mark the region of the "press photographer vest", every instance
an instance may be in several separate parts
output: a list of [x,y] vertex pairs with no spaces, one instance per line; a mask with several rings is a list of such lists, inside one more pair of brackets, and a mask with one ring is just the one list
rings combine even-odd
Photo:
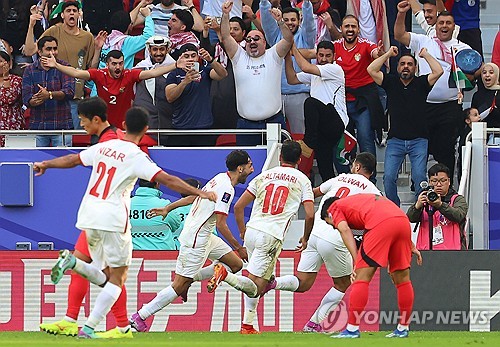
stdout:
[[[433,250],[462,250],[460,223],[451,221],[441,214],[439,210],[435,210],[433,216],[434,239]],[[427,212],[424,210],[422,213],[416,247],[419,250],[429,250],[429,220]],[[454,194],[451,198],[450,202],[450,206],[452,206],[458,194]],[[440,241],[436,236],[442,236]]]

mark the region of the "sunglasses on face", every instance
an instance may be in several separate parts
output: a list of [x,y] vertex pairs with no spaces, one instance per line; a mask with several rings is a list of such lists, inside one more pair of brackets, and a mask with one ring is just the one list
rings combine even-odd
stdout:
[[256,36],[252,37],[249,36],[245,38],[245,41],[248,43],[253,42],[251,41],[257,42],[261,40],[261,37],[260,36]]

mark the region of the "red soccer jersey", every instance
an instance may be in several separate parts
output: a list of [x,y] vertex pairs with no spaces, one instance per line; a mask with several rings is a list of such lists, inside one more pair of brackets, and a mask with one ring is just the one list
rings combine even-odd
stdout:
[[108,122],[118,128],[122,128],[122,122],[124,121],[126,112],[132,105],[133,100],[135,96],[133,87],[136,82],[139,82],[139,75],[142,70],[140,69],[125,69],[120,78],[116,79],[111,77],[107,69],[89,69],[90,77],[96,84],[98,96],[102,98],[108,105]]
[[[373,80],[367,71],[367,68],[373,60],[372,55],[373,50],[377,49],[377,44],[363,38],[358,38],[358,41],[356,45],[350,49],[346,49],[343,38],[333,42],[335,49],[335,62],[342,67],[345,75],[345,82],[346,88],[358,88],[373,83]],[[347,101],[353,101],[354,97],[350,94],[346,93]]]
[[329,207],[328,211],[336,227],[342,221],[346,221],[351,228],[361,230],[371,230],[380,223],[389,218],[396,217],[406,217],[405,213],[391,201],[382,196],[371,194],[357,194],[337,200]]

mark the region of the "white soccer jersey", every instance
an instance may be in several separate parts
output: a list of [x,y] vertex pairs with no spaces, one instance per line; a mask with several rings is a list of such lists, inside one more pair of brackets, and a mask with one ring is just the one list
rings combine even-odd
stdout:
[[202,199],[198,197],[194,202],[186,219],[183,230],[178,239],[181,245],[194,248],[203,247],[208,241],[210,234],[214,231],[216,224],[216,214],[223,214],[228,215],[230,206],[234,196],[234,189],[229,174],[226,172],[218,174],[207,183],[203,188],[204,191],[214,191],[217,196],[217,202],[213,202],[207,199]]
[[253,179],[248,186],[247,191],[255,196],[250,219],[247,224],[247,226],[265,233],[269,234],[282,241],[289,227],[292,217],[298,210],[301,203],[314,200],[310,179],[297,169],[287,166],[279,166],[263,172]]
[[330,225],[321,219],[321,210],[325,200],[331,197],[336,196],[341,198],[352,195],[364,193],[365,194],[376,194],[381,195],[380,190],[368,179],[364,176],[359,174],[343,174],[330,179],[320,185],[319,189],[324,195],[321,200],[319,207],[315,215],[314,225],[311,234],[334,244],[343,243],[339,232]]
[[130,227],[128,220],[130,205],[130,194],[135,183],[138,178],[152,181],[156,175],[162,171],[135,143],[116,139],[94,145],[80,152],[79,156],[83,166],[92,166],[92,171],[86,192],[79,209],[76,227],[82,230],[93,229],[114,232],[124,232],[129,231]]

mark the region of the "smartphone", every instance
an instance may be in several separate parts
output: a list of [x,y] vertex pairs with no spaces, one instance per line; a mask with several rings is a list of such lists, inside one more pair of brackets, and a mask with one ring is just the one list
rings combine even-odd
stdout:
[[215,17],[216,22],[220,27],[221,23],[222,18],[220,17]]
[[192,68],[193,69],[199,72],[200,70],[200,66],[199,62],[194,62]]

